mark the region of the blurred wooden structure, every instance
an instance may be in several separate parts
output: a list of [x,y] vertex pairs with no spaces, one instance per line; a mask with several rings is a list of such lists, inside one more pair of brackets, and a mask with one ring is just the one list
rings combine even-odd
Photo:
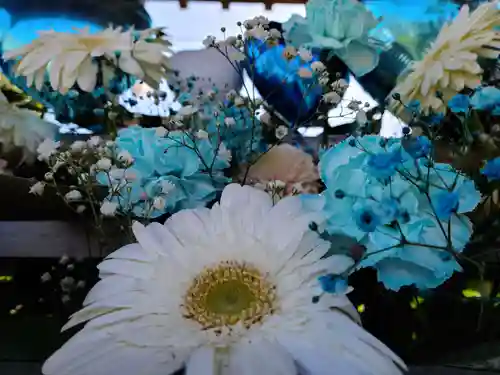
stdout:
[[[229,9],[231,3],[243,3],[250,4],[248,3],[259,4],[264,4],[266,10],[271,10],[274,4],[304,4],[308,1],[304,0],[200,0],[195,1],[183,0],[177,0],[179,4],[180,8],[184,9],[188,8],[188,3],[211,2],[220,2],[222,6],[222,9]],[[161,0],[147,0],[152,2],[157,1],[163,1]]]

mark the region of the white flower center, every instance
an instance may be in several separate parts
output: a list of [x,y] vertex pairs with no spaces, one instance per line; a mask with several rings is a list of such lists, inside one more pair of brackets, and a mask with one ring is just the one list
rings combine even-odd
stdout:
[[193,320],[199,323],[203,329],[210,329],[233,325],[240,323],[247,328],[262,321],[265,317],[272,314],[276,311],[277,300],[275,284],[271,283],[266,275],[253,266],[245,263],[233,261],[220,262],[217,266],[204,270],[195,277],[184,298],[183,315],[186,319]]

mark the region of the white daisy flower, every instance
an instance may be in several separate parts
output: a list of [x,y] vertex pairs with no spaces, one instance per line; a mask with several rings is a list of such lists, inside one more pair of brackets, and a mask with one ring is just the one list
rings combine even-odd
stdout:
[[14,148],[22,149],[24,158],[28,161],[33,161],[37,153],[38,146],[47,138],[54,139],[58,131],[58,126],[42,119],[38,113],[27,109],[20,108],[13,104],[8,102],[4,97],[0,97],[0,144],[5,152],[9,151]]
[[[39,37],[31,43],[16,49],[4,52],[4,59],[20,59],[15,70],[16,74],[26,77],[28,85],[34,84],[39,91],[42,87],[47,72],[53,89],[65,93],[77,83],[81,90],[90,92],[94,90],[100,69],[104,78],[104,84],[108,83],[114,75],[116,67],[129,74],[135,76],[153,86],[159,84],[164,74],[168,59],[165,54],[169,51],[169,42],[157,42],[155,36],[159,29],[149,29],[141,31],[137,37],[132,29],[125,31],[120,28],[110,27],[102,31],[93,33],[87,28],[82,29],[79,33],[50,31],[40,32]],[[107,63],[102,63],[100,68],[96,60],[98,58]]]
[[138,243],[128,245],[111,254],[99,266],[101,280],[90,292],[84,302],[85,308],[74,314],[64,330],[87,321],[86,325],[44,364],[43,373],[47,375],[167,375],[185,367],[187,375],[295,375],[299,374],[399,375],[404,365],[398,357],[357,323],[357,314],[345,295],[326,295],[316,303],[311,302],[319,287],[317,276],[325,272],[341,273],[352,264],[350,258],[338,255],[322,259],[330,245],[309,229],[310,222],[323,220],[318,213],[304,213],[300,197],[288,197],[273,206],[271,199],[266,193],[252,187],[230,184],[223,192],[220,203],[208,208],[184,210],[172,216],[164,225],[155,222],[145,227],[138,223],[132,225]]
[[[393,92],[399,94],[403,103],[407,104],[414,101],[419,101],[422,112],[427,113],[431,110],[438,112],[444,112],[448,101],[465,88],[476,89],[481,83],[483,71],[479,63],[479,58],[498,59],[500,44],[500,17],[499,0],[490,2],[484,2],[471,12],[468,5],[464,5],[455,19],[451,22],[444,25],[436,39],[432,44],[421,61],[413,63],[411,71],[396,87]],[[404,110],[399,101],[393,101],[391,106],[399,112]],[[438,99],[437,92],[444,96]]]

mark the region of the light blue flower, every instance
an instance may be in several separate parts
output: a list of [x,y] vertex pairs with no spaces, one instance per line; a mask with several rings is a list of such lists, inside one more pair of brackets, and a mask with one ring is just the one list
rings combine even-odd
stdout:
[[443,113],[436,113],[438,114],[433,114],[429,119],[429,125],[433,126],[437,126],[441,124],[443,122],[444,118],[445,117]]
[[469,96],[461,94],[458,94],[448,101],[448,106],[451,111],[455,113],[468,113],[471,102]]
[[[445,211],[447,206],[456,204],[455,212],[459,214],[467,213],[473,211],[481,201],[481,194],[476,187],[474,182],[448,164],[441,163],[437,163],[429,167],[423,166],[422,173],[428,178],[429,184],[428,192],[435,211],[439,208],[444,209],[443,213],[446,217]],[[445,198],[445,204],[440,200]],[[425,209],[425,204],[422,204],[424,211]]]
[[470,104],[474,109],[483,110],[492,110],[496,107],[500,105],[500,91],[498,88],[491,86],[487,86],[483,87],[478,88],[471,98]]
[[397,149],[392,151],[386,152],[382,152],[374,154],[368,156],[366,167],[367,172],[375,178],[385,180],[393,176],[396,172],[397,168],[401,166],[402,156],[401,149]]
[[209,123],[207,127],[211,140],[215,145],[222,141],[227,148],[231,151],[235,158],[236,163],[247,162],[251,155],[260,151],[260,147],[262,139],[262,125],[256,116],[253,116],[247,107],[239,107],[229,103],[227,106],[210,112],[217,113],[217,116],[212,115]]
[[[406,242],[402,242],[401,232],[393,228],[384,227],[375,232],[370,234],[370,240],[365,243],[367,250],[364,258],[358,267],[372,267],[376,269],[380,281],[389,289],[398,290],[403,286],[414,285],[420,289],[434,288],[440,285],[450,277],[456,271],[461,271],[461,267],[456,261],[453,255],[447,250],[447,236],[443,233],[441,228],[448,228],[447,223],[442,222],[440,227],[438,220],[429,215],[429,216],[419,218],[408,225],[402,228]],[[450,221],[450,239],[454,251],[461,252],[472,235],[472,226],[468,218],[462,215],[452,217]]]
[[366,8],[362,3],[350,0],[309,0],[306,5],[306,18],[294,14],[283,26],[287,40],[297,47],[302,46],[310,48],[328,49],[341,58],[355,75],[359,77],[371,72],[378,64],[379,54],[376,48],[370,44],[369,34],[378,24],[378,20]]
[[383,223],[382,218],[377,211],[372,205],[368,204],[361,204],[359,201],[353,208],[353,212],[354,220],[360,230],[367,233],[376,231],[379,226]]
[[382,153],[386,152],[391,149],[395,145],[395,141],[391,139],[387,140],[379,136],[369,135],[360,138],[350,137],[346,139],[322,153],[319,164],[320,176],[324,183],[328,186],[330,182],[337,183],[335,178],[332,182],[332,178],[335,174],[336,169],[341,166],[348,165],[349,169],[360,169],[366,164],[367,160],[371,154]]
[[[353,207],[357,201],[366,199],[365,193],[363,187],[365,180],[365,174],[360,170],[351,171],[345,168],[337,170],[331,181],[336,181],[334,189],[327,189],[323,194],[325,201],[325,205],[323,209],[327,218],[327,225],[330,233],[342,233],[357,239],[362,238],[367,234],[359,228],[355,221],[353,213]],[[352,185],[357,185],[359,188],[357,194],[352,194]]]
[[431,142],[427,137],[423,136],[419,136],[417,137],[411,137],[408,141],[404,146],[405,151],[413,158],[416,159],[424,158],[429,156],[431,149]]
[[339,294],[343,295],[349,292],[349,286],[347,281],[344,277],[337,275],[329,274],[327,275],[323,275],[318,278],[321,287],[324,292],[332,294]]
[[457,212],[459,205],[459,201],[460,197],[457,191],[440,191],[432,197],[434,203],[436,216],[441,220],[448,220],[452,214]]
[[421,290],[432,289],[438,287],[451,277],[455,271],[462,271],[461,267],[454,259],[443,261],[435,257],[436,254],[430,254],[435,261],[433,268],[427,268],[421,266],[413,260],[407,261],[403,259],[405,254],[415,252],[410,249],[409,252],[403,252],[397,257],[388,257],[380,261],[375,268],[376,268],[379,281],[383,283],[386,288],[397,291],[402,287],[412,285]]
[[387,139],[377,136],[367,136],[357,138],[351,137],[323,153],[320,160],[320,175],[326,187],[316,205],[308,204],[311,209],[321,210],[327,218],[322,227],[330,235],[340,234],[348,236],[356,240],[368,250],[358,267],[375,267],[381,280],[388,288],[398,290],[401,286],[413,284],[420,288],[434,288],[449,278],[453,273],[461,269],[454,256],[462,251],[472,235],[472,224],[464,214],[473,210],[479,203],[481,196],[473,181],[447,164],[435,163],[429,158],[431,145],[428,139],[424,137],[413,139],[410,144],[408,139]]
[[[154,218],[167,213],[172,213],[184,208],[192,208],[203,205],[215,199],[217,192],[222,189],[227,180],[221,171],[229,166],[228,160],[219,156],[215,147],[206,139],[198,139],[187,132],[169,132],[166,137],[161,137],[156,134],[156,129],[147,129],[137,126],[119,131],[113,151],[118,155],[126,151],[133,159],[132,167],[121,169],[114,169],[109,172],[99,172],[96,177],[99,183],[109,186],[110,190],[108,200],[119,204],[121,210],[125,212],[131,212],[137,216]],[[164,199],[164,206],[158,205],[153,205],[153,200],[158,197]],[[165,183],[170,183],[168,191],[164,191]]]
[[411,112],[417,113],[420,111],[421,105],[420,101],[416,100],[414,100],[407,104],[407,105],[406,109]]
[[496,181],[500,180],[500,157],[497,157],[487,162],[485,166],[481,169],[481,173],[485,176],[487,177],[488,181]]

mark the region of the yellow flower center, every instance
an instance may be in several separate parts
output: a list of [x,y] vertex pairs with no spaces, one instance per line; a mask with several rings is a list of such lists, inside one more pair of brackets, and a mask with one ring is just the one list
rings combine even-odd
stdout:
[[198,322],[204,329],[218,328],[242,323],[247,328],[254,324],[261,322],[265,316],[275,313],[277,299],[275,285],[270,282],[265,274],[253,266],[243,263],[232,261],[225,261],[214,267],[208,268],[195,277],[184,298],[184,302],[182,306],[184,318]]

